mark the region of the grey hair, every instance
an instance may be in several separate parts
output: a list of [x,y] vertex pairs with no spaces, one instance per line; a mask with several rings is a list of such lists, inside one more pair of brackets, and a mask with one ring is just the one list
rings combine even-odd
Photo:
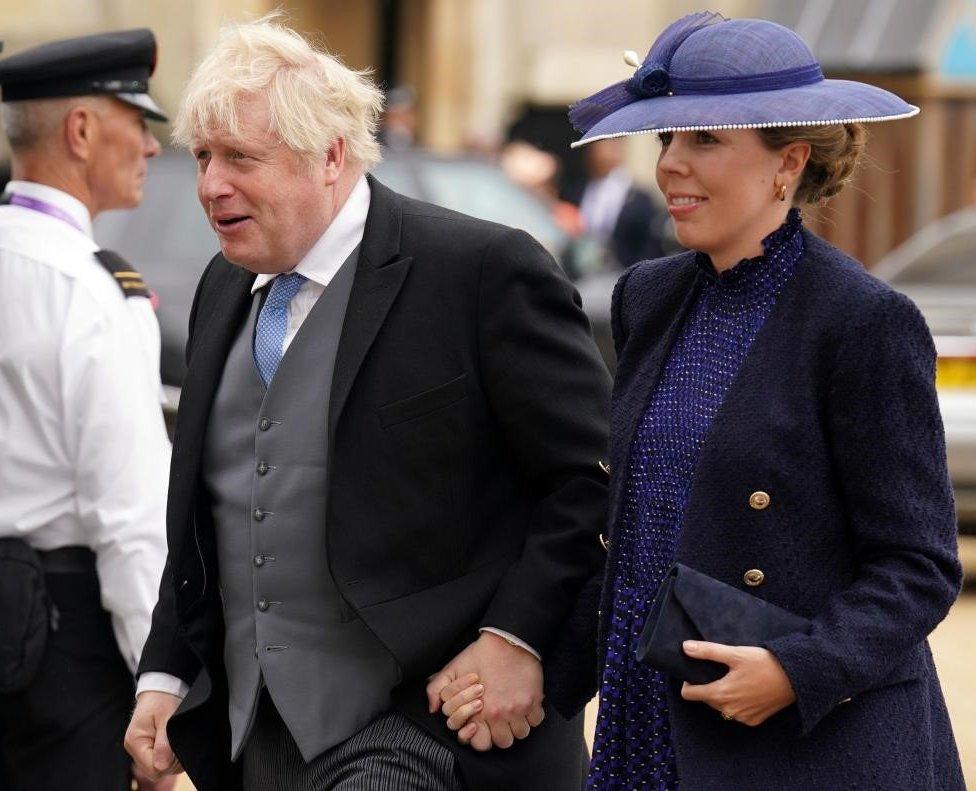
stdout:
[[344,138],[350,159],[367,169],[382,158],[376,136],[383,96],[366,73],[349,69],[337,57],[316,48],[297,33],[276,21],[281,13],[272,13],[254,22],[228,25],[221,29],[214,50],[200,63],[189,82],[174,125],[173,142],[189,149],[209,132],[220,131],[239,138],[241,131],[240,103],[246,97],[265,95],[269,105],[269,131],[308,162],[324,157],[337,138]]
[[71,105],[65,99],[46,99],[3,103],[0,107],[0,115],[5,133],[13,151],[27,150],[36,146],[42,141],[47,139],[57,131]]
[[99,113],[110,97],[93,95],[39,99],[0,103],[0,120],[12,151],[17,153],[35,148],[59,135],[65,118],[72,108],[86,106]]

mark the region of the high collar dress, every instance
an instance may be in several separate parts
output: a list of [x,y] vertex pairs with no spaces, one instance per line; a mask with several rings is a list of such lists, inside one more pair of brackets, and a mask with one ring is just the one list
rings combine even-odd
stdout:
[[782,226],[763,240],[763,253],[717,275],[709,256],[699,253],[695,260],[701,271],[694,302],[668,356],[660,380],[653,391],[630,448],[623,503],[615,533],[620,545],[605,664],[602,670],[599,713],[587,789],[606,791],[613,789],[678,789],[681,772],[672,747],[666,691],[669,678],[635,659],[635,649],[651,602],[673,561],[681,531],[683,516],[698,461],[712,424],[730,386],[784,286],[788,283],[805,252],[799,211],[793,208]]

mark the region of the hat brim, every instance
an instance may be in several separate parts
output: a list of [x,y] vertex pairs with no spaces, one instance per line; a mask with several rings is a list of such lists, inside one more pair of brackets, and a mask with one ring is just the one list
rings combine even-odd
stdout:
[[904,101],[894,94],[869,84],[844,80],[824,80],[812,85],[772,91],[717,95],[672,95],[639,100],[614,112],[594,125],[582,138],[571,145],[575,148],[601,139],[660,132],[818,125],[877,122],[911,117],[919,113],[919,108]]
[[115,95],[119,100],[143,110],[145,116],[153,120],[164,122],[168,122],[168,118],[148,94],[142,93],[116,93]]

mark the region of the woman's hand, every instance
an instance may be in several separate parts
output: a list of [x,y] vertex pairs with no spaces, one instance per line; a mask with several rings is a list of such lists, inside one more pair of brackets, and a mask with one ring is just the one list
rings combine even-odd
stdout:
[[469,674],[443,688],[440,693],[442,702],[441,711],[447,719],[447,728],[460,732],[470,719],[482,711],[483,705],[484,686],[480,683],[477,674]]
[[796,700],[796,696],[789,679],[776,657],[767,649],[744,646],[728,646],[709,642],[685,641],[682,648],[689,657],[722,663],[729,667],[729,672],[719,680],[701,685],[683,684],[681,693],[684,700],[704,702],[727,718],[749,726],[757,726]]
[[484,687],[481,683],[477,674],[472,673],[460,677],[442,686],[443,680],[435,676],[428,686],[428,694],[433,696],[431,705],[432,713],[439,707],[447,719],[447,727],[457,732],[459,742],[469,745],[479,751],[486,751],[492,747],[491,732],[484,722],[470,721],[483,710],[483,701]]

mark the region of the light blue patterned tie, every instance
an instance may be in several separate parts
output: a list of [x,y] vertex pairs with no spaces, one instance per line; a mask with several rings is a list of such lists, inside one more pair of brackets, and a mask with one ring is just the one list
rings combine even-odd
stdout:
[[258,317],[254,341],[254,359],[259,373],[266,386],[270,383],[274,376],[283,355],[283,347],[287,326],[287,309],[290,302],[307,279],[298,273],[279,274],[273,281],[268,294]]

